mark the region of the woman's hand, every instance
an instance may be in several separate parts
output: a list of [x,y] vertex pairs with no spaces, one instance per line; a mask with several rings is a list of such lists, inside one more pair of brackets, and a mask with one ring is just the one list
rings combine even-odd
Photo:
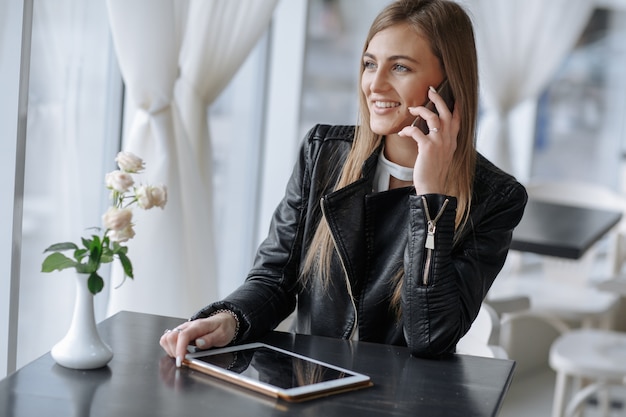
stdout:
[[225,313],[220,313],[210,317],[187,322],[182,324],[173,330],[166,330],[160,339],[160,344],[169,356],[176,358],[176,366],[180,367],[184,358],[187,353],[187,348],[190,343],[194,342],[197,348],[204,349],[212,347],[221,347],[225,346],[231,342],[235,336],[237,325],[235,318],[231,314]]
[[460,129],[460,114],[456,105],[453,114],[448,108],[444,100],[434,89],[430,88],[428,94],[429,99],[435,104],[439,115],[422,106],[409,108],[409,112],[414,116],[421,116],[427,123],[430,131],[426,136],[418,127],[408,126],[399,131],[399,136],[412,137],[418,145],[418,154],[414,165],[413,180],[417,194],[427,194],[431,193],[444,194],[446,190],[446,181],[457,143],[457,136]]

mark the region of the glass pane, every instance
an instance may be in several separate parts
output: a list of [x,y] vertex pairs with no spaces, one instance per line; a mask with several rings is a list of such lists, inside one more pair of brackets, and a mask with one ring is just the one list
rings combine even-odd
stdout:
[[357,119],[357,88],[362,49],[370,24],[381,9],[388,4],[390,0],[363,0],[357,2],[353,0],[309,0],[308,28],[303,79],[300,128],[302,137],[315,123],[334,124],[355,124]]
[[615,188],[620,187],[619,167],[624,139],[623,113],[625,109],[623,92],[626,87],[626,49],[623,41],[626,25],[623,12],[604,9],[596,9],[580,39],[540,99],[537,112],[535,149],[533,159],[533,179],[562,179],[595,182]]
[[[25,178],[18,346],[18,367],[49,350],[67,331],[74,302],[73,270],[44,274],[40,272],[44,249],[52,243],[75,240],[89,232],[87,228],[98,226],[108,196],[103,185],[105,172],[113,168],[114,146],[110,146],[109,134],[117,135],[120,127],[111,122],[111,115],[120,114],[121,99],[111,106],[115,85],[110,77],[111,65],[110,41],[105,1],[59,0],[36,0],[34,4]],[[106,295],[96,298],[96,304],[106,302]]]
[[220,298],[225,296],[241,284],[247,275],[256,249],[255,245],[256,215],[258,211],[258,182],[262,147],[265,85],[266,76],[265,72],[268,49],[268,37],[264,36],[255,48],[229,84],[209,110],[209,124],[213,151],[214,169],[214,206],[216,234],[216,247],[218,263],[218,281]]

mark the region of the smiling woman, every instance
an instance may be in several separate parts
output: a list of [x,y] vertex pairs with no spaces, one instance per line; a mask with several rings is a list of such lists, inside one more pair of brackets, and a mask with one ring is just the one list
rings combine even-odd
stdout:
[[[478,72],[472,24],[467,14],[456,2],[444,0],[403,0],[390,3],[373,21],[362,51],[360,75],[359,116],[356,126],[315,125],[306,136],[284,196],[275,211],[268,236],[259,247],[255,261],[243,285],[228,296],[202,309],[179,327],[179,332],[166,332],[159,341],[167,353],[181,363],[190,342],[206,348],[253,340],[274,328],[297,308],[295,332],[408,346],[415,356],[437,357],[454,352],[457,341],[466,333],[476,316],[487,291],[504,263],[514,228],[520,221],[526,201],[526,191],[514,178],[498,169],[474,150],[474,142],[478,100]],[[458,105],[451,109],[435,89],[446,77]],[[411,124],[418,114],[431,128],[426,133]],[[435,109],[420,105],[427,99],[434,103]],[[401,178],[391,177],[401,171]]]

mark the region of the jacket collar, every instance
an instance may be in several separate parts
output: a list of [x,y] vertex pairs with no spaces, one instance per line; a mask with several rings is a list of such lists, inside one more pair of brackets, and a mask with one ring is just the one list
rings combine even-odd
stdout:
[[345,271],[350,281],[354,283],[355,277],[363,275],[364,262],[352,262],[356,260],[363,259],[366,253],[366,242],[364,229],[366,210],[366,196],[372,193],[374,177],[379,155],[383,148],[384,139],[380,145],[365,161],[362,166],[362,175],[360,179],[346,186],[323,197],[321,202],[324,214],[334,240],[336,249],[342,261]]

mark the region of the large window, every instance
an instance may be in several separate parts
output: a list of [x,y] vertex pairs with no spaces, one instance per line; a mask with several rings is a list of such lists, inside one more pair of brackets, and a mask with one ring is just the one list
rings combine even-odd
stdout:
[[[537,179],[565,179],[591,181],[617,188],[623,186],[619,176],[622,148],[625,139],[623,115],[626,110],[624,95],[626,88],[626,45],[623,41],[626,28],[625,12],[615,8],[596,9],[575,49],[564,62],[538,103],[535,131],[535,146],[532,159],[531,181]],[[300,123],[301,133],[305,132],[315,123],[353,124],[356,120],[357,80],[361,49],[372,19],[390,1],[386,0],[370,0],[359,3],[358,13],[354,13],[354,2],[350,0],[310,0]]]
[[[71,316],[74,297],[73,271],[50,274],[41,274],[42,254],[47,245],[61,241],[72,241],[85,233],[85,228],[99,224],[107,196],[103,186],[103,173],[112,169],[114,156],[119,144],[122,85],[112,53],[104,1],[35,0],[33,9],[27,137],[23,208],[17,365],[22,365],[48,350],[66,331]],[[99,318],[103,318],[105,295],[97,298]]]
[[302,87],[300,129],[302,135],[316,123],[336,124],[355,124],[357,119],[357,89],[362,47],[372,20],[389,2],[389,0],[366,0],[359,2],[358,13],[355,13],[355,2],[350,0],[310,0],[309,5],[305,59]]
[[535,148],[532,174],[535,179],[544,180],[564,179],[599,183],[617,189],[624,186],[619,176],[623,145],[626,138],[623,114],[626,110],[624,95],[626,88],[626,46],[623,41],[626,31],[625,11],[602,8],[595,11],[575,48],[564,62],[538,103]]
[[[74,270],[44,274],[40,272],[44,249],[54,242],[73,241],[87,233],[86,228],[101,225],[101,216],[108,204],[108,193],[104,187],[104,174],[114,169],[114,156],[120,149],[123,120],[124,90],[110,36],[105,0],[85,2],[81,0],[34,0],[33,14],[27,137],[21,246],[19,314],[17,368],[49,350],[67,331],[74,303]],[[220,296],[225,295],[242,282],[252,259],[258,201],[260,159],[262,147],[265,86],[268,38],[266,34],[219,98],[208,111],[214,159],[214,211],[217,238],[218,275],[198,278],[217,280]],[[95,297],[97,321],[106,317],[107,290]],[[15,131],[1,142],[9,148],[12,163],[5,165],[14,170],[15,150]],[[1,226],[11,229],[12,198],[3,198],[2,211],[10,220]],[[21,29],[15,29],[14,56],[19,56]],[[16,90],[11,103],[13,119],[17,114],[17,79],[12,79]],[[10,265],[10,250],[6,250],[6,265]],[[9,308],[2,305],[3,318]],[[7,289],[10,274],[5,276]],[[21,21],[21,8],[16,14]],[[107,266],[103,271],[106,280]]]
[[[12,293],[17,291],[11,286],[12,265],[11,261],[15,242],[13,238],[14,200],[16,189],[15,173],[18,166],[16,153],[23,154],[23,142],[17,147],[18,113],[20,69],[22,19],[23,9],[27,2],[17,1],[0,1],[0,75],[0,91],[4,92],[0,96],[0,189],[2,189],[0,200],[0,340],[6,341],[12,336],[13,328],[10,329],[10,313]],[[0,379],[7,373],[8,364],[7,357],[15,355],[15,349],[9,351],[10,345],[5,342],[0,342]]]

